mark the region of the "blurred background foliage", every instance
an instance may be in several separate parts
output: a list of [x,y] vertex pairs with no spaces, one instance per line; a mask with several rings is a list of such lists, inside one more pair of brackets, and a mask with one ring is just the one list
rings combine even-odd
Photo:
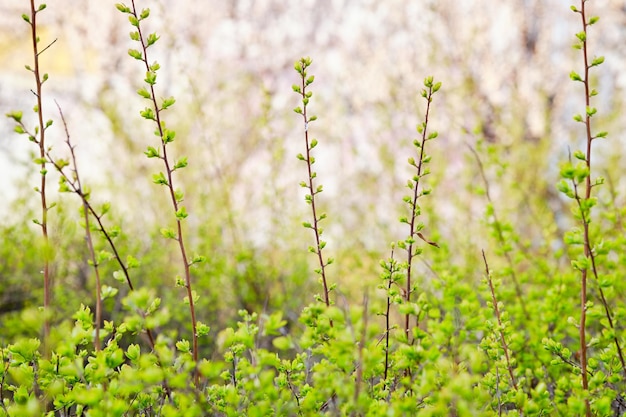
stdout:
[[[427,235],[444,247],[441,251],[427,247],[418,267],[420,284],[436,292],[451,275],[470,288],[478,286],[482,272],[480,249],[490,253],[493,270],[517,271],[524,291],[546,292],[553,271],[569,267],[561,237],[572,226],[568,202],[556,192],[559,163],[583,143],[583,130],[570,117],[583,109],[581,86],[568,80],[569,71],[583,67],[579,54],[571,48],[580,22],[559,0],[453,1],[389,1],[307,0],[298,2],[233,0],[198,3],[154,1],[139,6],[152,8],[147,30],[156,31],[162,39],[151,52],[161,65],[157,94],[178,99],[166,115],[167,123],[178,133],[172,149],[177,156],[188,155],[190,168],[178,176],[190,215],[186,223],[192,251],[207,256],[208,262],[195,270],[195,288],[201,296],[198,318],[218,330],[232,321],[238,308],[253,311],[283,310],[290,323],[295,323],[301,307],[321,291],[311,267],[314,260],[306,251],[313,238],[300,224],[309,216],[299,184],[306,174],[294,156],[304,150],[300,120],[291,110],[298,102],[290,87],[297,81],[292,64],[301,56],[312,56],[316,81],[311,109],[319,118],[310,128],[318,141],[316,170],[325,188],[319,200],[328,215],[326,226],[327,252],[338,261],[329,269],[330,280],[339,284],[340,300],[361,300],[365,291],[378,301],[379,259],[389,256],[389,243],[406,237],[399,221],[415,131],[425,109],[419,95],[423,77],[433,74],[444,83],[428,125],[441,136],[427,151],[434,156],[428,181],[435,193],[422,201]],[[185,326],[187,310],[174,283],[179,270],[176,248],[160,236],[159,229],[173,224],[165,194],[150,179],[161,168],[142,154],[147,146],[156,144],[151,125],[138,117],[143,101],[135,93],[143,77],[140,66],[128,58],[128,26],[111,3],[87,2],[78,7],[68,0],[59,0],[42,15],[39,27],[43,44],[59,39],[41,58],[50,78],[45,87],[45,114],[57,124],[47,133],[55,155],[64,156],[63,133],[53,99],[63,108],[77,150],[79,167],[92,191],[92,201],[113,203],[106,224],[120,226],[121,253],[141,259],[141,267],[131,272],[137,285],[152,288],[170,309],[172,331]],[[29,221],[37,216],[36,179],[32,145],[12,132],[13,125],[8,119],[0,124],[0,338],[10,340],[14,332],[38,334],[40,323],[42,256],[53,256],[56,318],[69,317],[81,303],[93,304],[93,280],[80,223],[77,198],[70,195],[52,195],[58,206],[51,214],[51,249],[39,245],[39,229]],[[598,90],[596,123],[611,134],[597,145],[595,163],[609,185],[598,190],[601,203],[611,214],[602,227],[610,230],[624,213],[625,168],[626,6],[618,0],[593,0],[590,13],[602,17],[589,38],[591,52],[606,56],[606,63],[594,75]],[[0,113],[32,108],[31,75],[22,68],[31,61],[28,27],[20,18],[25,4],[0,0]],[[119,301],[107,301],[107,320],[123,311]],[[111,278],[115,265],[107,265],[105,284],[127,291]],[[516,292],[510,279],[503,291]]]

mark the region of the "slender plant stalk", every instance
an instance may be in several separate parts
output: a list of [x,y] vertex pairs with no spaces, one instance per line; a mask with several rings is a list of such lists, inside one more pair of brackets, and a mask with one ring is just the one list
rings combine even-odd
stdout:
[[[575,158],[584,160],[586,171],[584,177],[584,190],[579,190],[579,181],[572,177],[573,195],[577,205],[583,232],[584,261],[583,265],[577,260],[575,264],[581,273],[579,336],[580,350],[580,363],[583,389],[588,395],[589,383],[587,372],[588,360],[588,348],[586,339],[588,288],[588,276],[590,270],[593,277],[598,281],[598,271],[596,265],[596,257],[590,235],[591,209],[595,202],[592,196],[592,188],[603,183],[600,178],[592,182],[591,176],[592,170],[592,144],[594,139],[606,137],[606,132],[602,132],[594,136],[591,131],[591,119],[596,112],[595,108],[591,106],[591,97],[597,95],[597,91],[590,87],[589,73],[591,68],[603,63],[604,57],[598,57],[590,61],[588,56],[587,39],[587,28],[599,20],[596,16],[587,19],[586,8],[586,0],[581,0],[579,9],[572,5],[572,10],[580,15],[583,30],[576,35],[579,41],[576,47],[582,50],[584,65],[584,72],[582,77],[575,72],[570,73],[571,80],[583,82],[585,94],[585,116],[576,115],[574,119],[585,124],[586,144],[585,153],[577,152]],[[622,371],[626,376],[626,366],[621,346],[615,332],[612,314],[602,288],[600,287],[599,292],[606,316],[614,335],[613,339],[622,367]],[[586,416],[592,416],[589,398],[585,395]]]
[[[353,398],[355,408],[358,409],[358,402],[363,383],[364,351],[368,322],[369,313],[368,310],[369,298],[366,292],[363,297],[362,305],[363,305],[362,327],[359,341],[358,342],[358,359],[356,364],[355,379],[356,385]],[[362,415],[355,410],[354,410],[350,415]]]
[[385,331],[383,335],[385,342],[385,356],[384,377],[385,381],[387,379],[390,366],[390,361],[389,357],[390,351],[390,336],[392,328],[391,319],[391,306],[393,303],[391,292],[394,284],[397,286],[396,275],[399,275],[400,269],[397,262],[394,257],[395,245],[392,245],[390,258],[386,261],[381,261],[381,264],[384,270],[383,274],[383,278],[387,281],[386,285],[387,285],[386,307],[384,315],[385,319]]
[[[418,255],[421,251],[419,248],[414,250],[416,236],[434,246],[438,246],[436,243],[426,240],[421,233],[422,226],[418,224],[417,219],[420,214],[420,208],[418,204],[418,199],[428,193],[423,191],[420,187],[422,177],[429,173],[424,167],[427,162],[425,150],[425,145],[428,140],[433,139],[437,137],[437,132],[427,134],[427,130],[430,113],[430,106],[432,102],[432,96],[441,88],[441,83],[433,83],[433,77],[427,77],[424,83],[426,89],[422,91],[421,95],[426,99],[427,105],[423,122],[418,127],[418,132],[421,133],[421,138],[414,141],[414,145],[419,148],[419,153],[417,161],[413,158],[409,158],[409,164],[416,169],[416,173],[409,183],[413,193],[411,197],[405,199],[411,209],[411,214],[409,219],[403,219],[409,226],[409,236],[406,240],[407,260],[405,299],[407,303],[411,303],[411,295],[413,291],[412,274],[412,265],[414,257]],[[407,340],[407,343],[411,343],[410,336],[410,314],[406,314],[405,318],[404,329]]]
[[47,202],[46,183],[46,175],[47,173],[45,155],[46,150],[45,131],[52,122],[44,123],[43,114],[42,86],[49,76],[46,74],[41,75],[39,58],[41,54],[53,44],[56,40],[42,50],[39,50],[39,37],[37,31],[37,14],[41,11],[45,9],[46,5],[35,6],[34,0],[30,0],[30,17],[23,15],[23,19],[29,23],[31,30],[32,47],[34,63],[34,68],[26,67],[33,73],[35,80],[35,91],[33,91],[36,97],[36,111],[38,118],[38,125],[35,131],[35,135],[29,136],[39,146],[40,182],[40,186],[36,189],[40,196],[42,216],[40,220],[34,221],[41,227],[44,247],[43,268],[43,285],[44,289],[43,302],[44,317],[43,326],[44,351],[47,353],[47,343],[49,338],[50,328],[50,314],[52,286],[50,270],[50,266],[48,226],[48,212],[50,209]]
[[[327,217],[324,213],[318,215],[315,196],[323,191],[322,185],[314,186],[314,180],[318,174],[311,169],[316,160],[312,155],[312,150],[318,143],[316,139],[309,139],[309,126],[311,122],[317,120],[316,116],[308,116],[307,113],[308,104],[313,93],[306,90],[308,86],[312,84],[314,80],[314,76],[307,77],[307,73],[306,69],[310,66],[312,62],[310,58],[302,58],[295,64],[295,68],[301,77],[301,86],[294,85],[293,90],[301,96],[303,106],[294,109],[295,112],[302,115],[304,123],[304,133],[306,149],[306,155],[298,154],[298,158],[306,163],[308,174],[307,182],[302,182],[299,184],[310,192],[305,197],[306,202],[310,204],[313,218],[313,223],[306,222],[302,224],[307,228],[312,229],[314,233],[316,246],[308,249],[317,255],[319,267],[316,271],[321,277],[324,293],[323,300],[327,307],[331,305],[330,296],[331,289],[326,276],[326,267],[334,261],[331,257],[325,262],[322,252],[327,243],[321,239],[323,231],[320,225],[321,221]],[[332,319],[330,320],[331,328],[333,325]]]
[[[493,214],[492,214],[498,242],[503,248],[506,244],[503,229],[496,212],[494,203],[491,197],[489,181],[487,179],[481,159],[476,150],[472,146],[468,145],[477,162],[482,179],[485,186],[485,193],[488,202],[493,209]],[[513,282],[518,300],[522,309],[523,313],[528,321],[532,318],[527,310],[524,296],[516,274],[511,255],[509,251],[504,251],[505,258],[509,267],[511,278]]]
[[[61,109],[57,102],[57,106],[62,120],[65,131],[65,141],[69,149],[73,168],[72,170],[73,176],[71,183],[75,193],[80,196],[83,207],[83,216],[85,224],[85,236],[91,258],[92,266],[93,266],[96,280],[95,332],[94,346],[96,351],[100,351],[100,327],[102,323],[102,307],[101,282],[98,262],[95,251],[91,234],[91,229],[89,219],[89,209],[88,198],[82,186],[78,170],[75,152],[75,147],[71,144],[69,132],[65,118]],[[62,172],[62,167],[53,161],[50,157],[49,152],[46,152],[46,156],[53,164],[59,172]],[[68,177],[64,176],[65,182],[68,182]]]
[[[602,61],[589,62],[587,46],[587,28],[592,24],[587,19],[585,5],[588,0],[581,0],[581,7],[579,11],[583,26],[584,38],[581,42],[585,69],[583,82],[585,90],[585,105],[587,110],[585,114],[586,142],[586,163],[589,174],[585,179],[584,200],[588,202],[591,198],[592,187],[601,183],[592,183],[591,176],[591,171],[592,143],[594,139],[606,137],[604,134],[593,136],[591,132],[591,118],[595,112],[591,111],[590,98],[596,94],[590,87],[589,72],[592,67],[599,65]],[[593,247],[590,236],[589,227],[590,219],[585,217],[586,210],[583,209],[581,200],[576,192],[576,200],[583,217],[584,249],[585,256],[590,260],[592,273],[597,282],[599,276],[596,264],[596,255],[592,248]],[[622,373],[626,378],[626,362],[621,345],[616,335],[612,314],[603,289],[599,287],[600,298],[610,327],[614,334],[613,339],[620,361],[622,368]],[[581,271],[581,280],[586,289],[587,268]],[[583,311],[586,303],[586,297],[583,305]],[[583,320],[581,314],[581,330]],[[583,298],[581,294],[581,303],[583,302]]]
[[500,341],[504,352],[507,365],[507,369],[513,386],[516,391],[518,387],[516,379],[513,370],[510,357],[510,349],[506,341],[503,329],[503,325],[496,295],[488,264],[484,250],[482,250],[482,255],[485,267],[486,276],[491,295],[495,313],[498,324]]
[[135,4],[135,0],[131,0],[132,9],[120,4],[115,5],[121,12],[129,14],[129,20],[137,31],[131,33],[131,39],[138,42],[141,46],[141,51],[130,49],[128,55],[143,62],[146,72],[145,82],[148,89],[142,88],[137,93],[151,102],[151,108],[147,108],[141,112],[142,117],[155,123],[157,127],[156,133],[160,139],[161,145],[158,151],[150,146],[145,154],[150,158],[154,157],[162,160],[165,168],[165,175],[161,173],[154,176],[153,181],[157,184],[166,186],[168,191],[176,219],[176,232],[165,230],[164,236],[174,239],[178,244],[184,271],[184,279],[182,284],[186,290],[189,307],[192,331],[192,355],[196,366],[194,370],[194,379],[197,387],[199,383],[199,375],[197,366],[199,359],[198,334],[198,323],[196,318],[195,303],[190,270],[191,265],[203,261],[204,257],[194,256],[192,260],[187,252],[184,236],[182,222],[188,216],[185,207],[181,204],[183,200],[183,193],[174,187],[173,176],[174,171],[187,166],[187,158],[182,158],[176,162],[172,163],[168,154],[167,144],[174,140],[175,132],[166,128],[160,113],[174,104],[175,100],[171,97],[162,101],[160,106],[157,100],[155,90],[157,72],[160,67],[158,63],[149,64],[148,53],[148,48],[158,41],[159,37],[153,33],[145,37],[142,32],[141,21],[147,18],[150,13],[149,9],[143,9],[139,14]]
[[[587,357],[586,326],[587,292],[587,268],[581,268],[580,316],[579,331],[580,355],[580,361],[583,391],[588,392]],[[585,101],[586,109],[589,109],[590,102],[589,89],[589,70],[587,53],[586,34],[587,24],[585,14],[585,6],[586,0],[581,0],[580,17],[581,15],[584,37],[582,40],[582,47],[584,63],[584,77],[583,82],[585,90]],[[590,116],[587,110],[585,116],[586,138],[586,157],[585,162],[588,169],[588,174],[585,179],[585,184],[584,197],[587,201],[591,196],[591,142],[592,144],[591,135]],[[574,181],[576,199],[582,218],[584,238],[584,253],[587,258],[592,255],[589,234],[589,222],[585,215],[585,210],[581,210],[581,201]],[[586,395],[585,399],[586,413],[587,417],[592,417],[589,400]]]

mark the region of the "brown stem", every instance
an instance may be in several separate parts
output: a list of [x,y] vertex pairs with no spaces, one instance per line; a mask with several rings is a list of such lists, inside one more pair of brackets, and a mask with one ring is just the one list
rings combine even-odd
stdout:
[[[197,366],[199,360],[196,313],[194,303],[189,260],[184,241],[181,219],[177,217],[176,221],[177,225],[177,234],[176,239],[178,242],[184,268],[185,286],[189,303],[190,314],[191,318],[193,351],[192,352],[194,361],[196,365],[194,372],[194,379],[197,387],[199,383],[199,374]],[[162,159],[165,165],[167,175],[169,194],[175,214],[179,211],[179,203],[177,199],[172,177],[173,172],[167,154],[167,144],[165,138],[165,134],[161,120],[160,115],[161,110],[158,105],[154,88],[154,84],[149,84],[152,105],[154,110],[157,127],[161,141]],[[145,41],[139,23],[137,29],[143,52],[143,60],[147,72],[151,71],[148,63],[147,50],[148,46]],[[132,6],[132,13],[135,18],[139,19],[136,9],[135,1],[131,0]]]
[[[406,302],[410,304],[412,289],[412,262],[415,255],[413,251],[413,241],[416,234],[416,220],[418,216],[417,209],[417,201],[420,196],[419,190],[420,180],[422,176],[422,171],[424,154],[429,116],[430,105],[432,101],[433,87],[430,86],[426,97],[427,101],[427,106],[424,119],[420,148],[420,152],[417,167],[417,173],[414,179],[414,183],[412,200],[410,204],[411,209],[410,230],[409,238],[410,240],[407,251],[407,281],[405,293]],[[404,329],[407,340],[407,343],[411,344],[410,337],[410,314],[405,315],[405,324]]]
[[[588,110],[590,106],[589,71],[590,67],[588,63],[587,46],[586,37],[588,24],[586,20],[585,9],[586,0],[581,0],[581,5],[580,14],[582,21],[583,30],[585,37],[582,41],[582,45],[584,64],[584,77],[583,82],[585,90],[585,116],[586,138],[586,164],[588,169],[588,173],[585,179],[585,200],[588,201],[591,196],[591,163],[592,141],[590,115]],[[583,390],[587,393],[589,388],[588,384],[587,367],[586,319],[587,289],[587,267],[581,269],[581,284],[580,305],[581,307],[579,329],[580,353],[581,370]],[[592,258],[592,253],[589,232],[589,220],[586,215],[587,209],[583,209],[581,203],[577,190],[575,188],[576,194],[576,198],[582,218],[584,238],[584,254],[587,259]],[[585,394],[586,417],[592,416],[589,400]]]
[[31,14],[30,20],[34,65],[33,73],[35,78],[36,89],[35,93],[37,102],[37,111],[39,130],[39,137],[36,142],[39,146],[39,156],[41,160],[41,175],[39,191],[42,211],[42,219],[39,225],[41,225],[44,244],[44,264],[43,268],[44,284],[44,292],[43,303],[44,317],[43,328],[44,350],[47,356],[47,346],[50,330],[50,322],[49,318],[51,301],[51,284],[49,254],[49,245],[47,215],[49,209],[46,198],[46,179],[45,154],[46,150],[45,143],[45,132],[46,128],[43,118],[42,95],[42,82],[39,65],[39,59],[40,53],[38,49],[38,45],[39,39],[37,33],[37,28],[36,19],[38,11],[35,6],[34,0],[30,0]]
[[[495,206],[491,197],[489,182],[487,179],[481,159],[476,150],[468,144],[467,145],[477,161],[479,169],[485,188],[485,193],[487,200],[494,210],[492,215],[497,236],[498,243],[503,247],[506,245],[506,241],[502,227],[495,210]],[[509,251],[504,251],[505,258],[509,267],[511,278],[513,282],[517,296],[524,315],[529,322],[532,318],[527,310],[521,287],[517,278],[512,258]]]
[[[324,293],[324,302],[328,308],[331,304],[330,299],[330,289],[326,275],[326,267],[331,261],[324,262],[322,251],[323,247],[321,239],[321,231],[319,224],[323,217],[318,217],[317,212],[315,195],[320,192],[314,188],[314,182],[315,174],[312,169],[314,159],[311,154],[312,147],[309,139],[308,130],[309,123],[316,119],[309,119],[307,115],[307,103],[306,88],[309,84],[306,78],[306,69],[308,65],[302,61],[301,84],[299,93],[303,99],[303,109],[302,114],[305,126],[305,136],[306,154],[305,161],[307,165],[308,177],[308,183],[306,186],[310,193],[310,203],[312,212],[313,222],[311,227],[314,232],[316,245],[315,250],[318,260],[320,266],[319,273],[321,275]],[[333,326],[333,321],[329,320],[331,328]]]
[[49,152],[46,152],[46,157],[57,169],[70,185],[75,193],[80,196],[83,206],[83,213],[85,224],[85,236],[96,278],[95,336],[94,345],[96,351],[100,351],[100,326],[102,322],[102,308],[101,285],[99,270],[92,238],[89,220],[89,204],[85,193],[82,186],[78,170],[75,152],[75,148],[71,143],[66,121],[60,107],[57,102],[57,106],[65,129],[66,140],[65,141],[69,149],[73,167],[74,179],[73,181],[65,174],[61,165],[52,158]]
[[486,274],[487,279],[492,298],[492,302],[494,307],[494,310],[498,323],[499,330],[498,331],[500,339],[501,344],[504,351],[508,372],[511,379],[511,382],[515,390],[517,390],[517,384],[512,367],[509,353],[510,349],[506,341],[503,329],[500,311],[498,305],[497,299],[490,273],[489,268],[484,250],[482,250],[482,256],[484,261]]

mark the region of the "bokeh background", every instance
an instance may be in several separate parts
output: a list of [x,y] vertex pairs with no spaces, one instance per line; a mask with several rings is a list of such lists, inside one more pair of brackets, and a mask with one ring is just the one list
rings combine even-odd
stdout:
[[[469,266],[497,244],[487,229],[485,178],[497,212],[520,234],[528,250],[560,249],[564,231],[570,227],[569,203],[556,192],[559,164],[584,143],[584,129],[571,118],[584,110],[582,84],[569,80],[571,70],[583,71],[582,57],[573,46],[581,19],[561,0],[439,1],[418,0],[186,1],[136,1],[137,7],[152,9],[143,29],[161,36],[148,57],[161,63],[156,94],[178,100],[165,116],[168,126],[178,132],[171,152],[189,158],[189,167],[176,175],[189,212],[188,233],[192,250],[210,258],[196,275],[203,298],[203,322],[228,321],[236,309],[283,308],[291,318],[320,290],[310,266],[315,261],[306,251],[314,236],[300,225],[310,215],[298,183],[306,177],[305,166],[294,157],[304,150],[302,118],[291,110],[300,103],[290,87],[299,80],[292,64],[303,55],[312,57],[315,80],[310,111],[320,118],[309,129],[318,141],[316,170],[324,191],[318,199],[328,217],[324,224],[328,255],[338,260],[328,273],[346,299],[361,299],[365,290],[374,295],[379,278],[378,260],[388,256],[390,242],[405,238],[406,228],[397,219],[407,211],[401,200],[411,171],[406,161],[416,151],[411,145],[426,108],[420,93],[424,77],[432,75],[444,85],[433,101],[429,128],[439,132],[439,138],[429,144],[432,195],[421,200],[426,235],[449,247],[450,261]],[[183,294],[171,288],[179,268],[175,248],[159,236],[159,229],[173,223],[165,191],[150,181],[162,166],[142,154],[147,146],[157,144],[152,125],[138,116],[145,104],[136,93],[143,80],[142,65],[128,56],[130,24],[110,1],[80,2],[57,0],[38,16],[42,46],[57,40],[42,56],[42,68],[50,77],[44,88],[46,117],[56,122],[47,135],[54,154],[67,156],[56,100],[63,110],[78,154],[78,166],[96,202],[112,202],[110,224],[121,226],[123,250],[143,260],[136,278],[164,298],[181,299]],[[14,133],[11,120],[0,121],[0,223],[3,231],[0,258],[1,299],[5,318],[24,320],[22,309],[39,305],[40,256],[35,248],[39,229],[28,220],[37,217],[37,167],[31,162],[35,145]],[[589,30],[590,55],[604,55],[607,61],[592,73],[599,96],[595,98],[597,130],[609,131],[608,139],[595,143],[597,172],[609,180],[599,196],[623,207],[626,187],[624,176],[626,60],[626,4],[620,0],[594,0],[587,3],[590,14],[600,16],[600,22]],[[32,76],[23,66],[32,63],[29,26],[19,17],[28,11],[28,2],[0,1],[0,114],[24,109],[27,123],[34,126]],[[54,275],[59,303],[70,310],[91,297],[93,284],[78,219],[76,197],[51,193],[58,206],[50,217],[55,245]],[[427,247],[419,268],[426,283],[435,249]],[[467,267],[478,281],[481,270]]]

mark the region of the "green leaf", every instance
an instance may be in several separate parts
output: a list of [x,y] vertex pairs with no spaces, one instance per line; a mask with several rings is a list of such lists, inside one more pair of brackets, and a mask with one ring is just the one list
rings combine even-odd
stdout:
[[129,13],[131,12],[130,8],[129,8],[123,4],[118,3],[114,6],[116,6],[117,10],[123,13]]
[[184,198],[184,194],[182,190],[178,189],[176,190],[175,190],[174,194],[176,202],[178,203],[182,202]]
[[581,271],[585,270],[589,268],[591,264],[590,259],[584,256],[585,255],[580,255],[576,260],[572,260],[572,266],[576,269]]
[[127,255],[126,261],[126,265],[128,269],[131,269],[139,267],[141,264],[141,262],[136,258],[131,255]]
[[150,9],[148,8],[144,9],[142,9],[140,16],[141,19],[145,19],[149,16],[150,12]]
[[29,339],[22,339],[11,345],[9,345],[7,350],[12,354],[12,361],[13,366],[29,363],[33,361],[38,355],[38,351],[40,344],[40,340],[33,338]]
[[206,262],[206,257],[201,255],[197,255],[197,254],[192,257],[191,264],[203,263]]
[[128,50],[128,54],[132,57],[138,60],[142,60],[143,58],[143,56],[141,52],[135,49],[132,49],[132,48]]
[[[192,298],[195,305],[198,301],[200,297],[199,296],[195,290],[193,290],[192,293]],[[183,299],[184,304],[189,304],[189,297],[187,296],[186,295]]]
[[101,299],[104,300],[106,299],[115,297],[117,295],[118,291],[116,288],[105,285],[102,285],[101,290]]
[[163,129],[163,135],[162,140],[164,144],[167,144],[173,142],[176,135],[176,132],[172,130],[167,129]]
[[569,231],[565,233],[564,240],[566,244],[571,245],[580,245],[584,244],[584,237],[580,229],[576,228]]
[[160,37],[155,34],[157,33],[150,33],[147,39],[147,45],[148,47],[152,45],[157,42]]
[[176,342],[176,346],[177,350],[183,353],[189,353],[191,352],[190,343],[189,341],[182,339],[184,340],[178,341]]
[[155,114],[153,110],[147,107],[142,111],[141,110],[140,115],[144,118],[150,120],[156,121],[156,119]]
[[132,362],[137,362],[141,354],[140,346],[137,344],[133,344],[129,345],[126,352],[125,353],[126,357]]
[[171,239],[176,239],[177,237],[176,233],[174,230],[167,228],[161,228],[160,231],[161,235],[166,238]]
[[569,184],[566,180],[560,180],[557,185],[557,189],[562,193],[569,197],[569,198],[573,198],[576,196],[575,195]]
[[272,340],[272,343],[275,348],[279,350],[287,350],[292,348],[293,344],[290,338],[284,336],[280,336]]
[[21,111],[12,111],[14,112],[7,113],[6,116],[14,120],[15,122],[20,123],[23,115],[23,112]]
[[154,70],[151,70],[146,72],[146,76],[144,80],[147,84],[151,85],[155,85],[156,83],[157,74],[156,73]]
[[113,278],[117,281],[122,283],[126,282],[126,280],[125,276],[121,270],[118,270],[113,272]]
[[101,208],[101,212],[100,216],[103,216],[110,211],[111,205],[111,203],[110,202],[106,202],[102,204]]
[[574,81],[578,81],[582,82],[583,80],[580,75],[576,72],[575,71],[571,71],[569,77]]
[[196,335],[199,337],[201,337],[209,334],[210,330],[210,327],[207,325],[199,321],[196,324]]
[[170,98],[163,99],[161,107],[162,109],[166,109],[168,108],[175,103],[176,99],[175,101],[174,97],[168,97]]
[[150,303],[150,304],[147,308],[145,313],[147,314],[145,315],[149,315],[153,313],[160,307],[161,303],[161,298],[157,297]]
[[604,56],[600,56],[600,57],[595,58],[592,60],[591,67],[601,65],[604,61],[605,60]]
[[173,168],[173,170],[175,170],[186,167],[188,165],[187,158],[188,157],[184,157],[182,158],[176,162]]
[[109,233],[110,237],[114,238],[120,235],[121,231],[122,230],[118,227],[120,226],[114,226],[109,229]]
[[138,88],[137,92],[140,96],[147,99],[151,99],[152,97],[150,93],[146,88],[143,87],[139,89]]
[[104,250],[100,250],[96,255],[96,264],[99,265],[104,262],[111,260],[114,256],[111,252]]
[[155,148],[151,146],[148,146],[147,150],[143,153],[149,158],[161,157],[160,156],[159,151]]
[[178,220],[182,220],[188,217],[188,213],[186,212],[186,208],[183,206],[181,206],[176,212],[176,216]]
[[153,177],[153,181],[155,184],[164,185],[169,185],[169,184],[163,172],[159,172],[158,174],[154,174]]

